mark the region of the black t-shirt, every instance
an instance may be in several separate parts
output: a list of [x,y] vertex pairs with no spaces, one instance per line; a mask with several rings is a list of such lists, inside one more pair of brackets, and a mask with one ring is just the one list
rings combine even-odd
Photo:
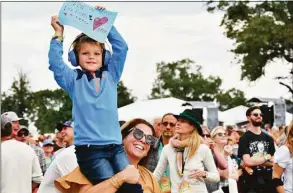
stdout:
[[[243,155],[248,154],[252,157],[261,157],[269,153],[272,157],[273,156],[275,152],[275,148],[273,138],[268,135],[262,132],[258,135],[255,134],[250,131],[248,131],[240,138],[239,143],[238,155],[241,160],[243,156]],[[255,171],[250,175],[244,170],[243,174],[243,178],[248,184],[252,186],[260,184],[263,184],[263,179],[266,183],[267,180],[271,179],[272,175],[272,167],[255,166],[251,168]]]

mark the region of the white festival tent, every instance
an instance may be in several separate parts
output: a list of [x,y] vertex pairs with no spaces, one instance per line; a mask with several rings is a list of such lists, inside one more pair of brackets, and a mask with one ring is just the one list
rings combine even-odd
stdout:
[[144,101],[139,101],[119,108],[118,111],[119,116],[119,120],[129,121],[130,119],[137,118],[142,118],[150,122],[155,118],[159,118],[163,116],[164,114],[169,113],[178,114],[188,107],[185,107],[181,105],[187,102],[184,102],[186,101],[171,97],[169,98],[165,98],[148,100]]
[[235,107],[222,112],[220,110],[219,113],[219,121],[224,123],[224,125],[234,125],[242,122],[247,121],[246,115],[245,114],[248,107],[241,105],[236,107]]

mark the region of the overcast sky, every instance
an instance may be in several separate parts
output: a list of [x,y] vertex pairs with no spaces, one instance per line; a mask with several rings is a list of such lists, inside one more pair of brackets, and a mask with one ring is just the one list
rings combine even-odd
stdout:
[[[156,63],[163,61],[171,62],[185,58],[190,58],[203,67],[202,71],[205,77],[212,75],[223,79],[222,89],[236,88],[244,91],[247,97],[291,97],[287,89],[279,84],[273,77],[281,75],[287,75],[291,66],[282,61],[277,61],[269,65],[266,71],[266,76],[253,83],[245,81],[240,81],[240,66],[233,60],[234,56],[229,50],[233,48],[233,42],[224,36],[224,30],[219,26],[223,13],[210,14],[206,10],[206,4],[199,2],[107,2],[101,3],[109,10],[118,12],[115,25],[128,44],[129,50],[122,78],[125,84],[139,100],[144,100],[150,95],[152,86],[156,76]],[[57,15],[63,2],[1,2],[1,84],[1,91],[5,91],[10,88],[13,81],[20,69],[27,73],[31,84],[31,89],[35,91],[43,89],[54,89],[58,88],[52,73],[48,68],[48,57],[49,41],[54,33],[50,23],[50,16]],[[67,62],[67,49],[79,31],[69,26],[65,26],[64,58]],[[95,6],[96,2],[91,2],[87,4]]]

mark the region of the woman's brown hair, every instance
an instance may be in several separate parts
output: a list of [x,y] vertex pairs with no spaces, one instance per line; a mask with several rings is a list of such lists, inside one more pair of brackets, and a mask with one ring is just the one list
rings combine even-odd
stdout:
[[[153,127],[150,123],[143,119],[137,118],[136,119],[132,119],[132,120],[127,122],[122,125],[121,129],[122,139],[126,138],[131,132],[131,129],[139,124],[144,124],[151,128],[152,132],[152,136],[156,137],[155,136],[155,131]],[[139,162],[138,164],[142,166],[146,166],[148,162],[153,151],[153,146],[150,146],[150,149],[146,157],[142,158]]]

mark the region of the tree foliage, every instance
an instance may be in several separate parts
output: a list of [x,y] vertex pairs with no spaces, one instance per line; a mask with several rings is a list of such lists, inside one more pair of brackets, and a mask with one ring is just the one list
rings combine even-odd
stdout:
[[[283,59],[289,64],[293,65],[293,37],[292,33],[293,25],[293,1],[266,1],[255,3],[247,1],[237,1],[233,2],[221,1],[210,1],[208,4],[208,11],[213,13],[216,9],[225,12],[221,24],[225,29],[225,35],[230,39],[235,40],[235,47],[231,51],[235,53],[241,66],[242,74],[240,79],[247,79],[250,81],[254,81],[265,75],[265,68],[269,63],[273,62],[277,59]],[[293,68],[288,77],[277,77],[277,79],[291,79],[293,74]],[[293,95],[292,85],[288,85],[282,82],[279,83],[286,86]]]
[[195,64],[193,60],[187,59],[177,61],[168,63],[164,62],[157,63],[157,77],[154,82],[150,98],[156,98],[173,97],[181,99],[188,101],[212,101],[216,99],[221,105],[222,110],[230,108],[239,105],[245,105],[245,97],[243,92],[239,90],[235,89],[231,89],[227,91],[220,90],[220,88],[222,81],[219,77],[211,76],[206,78],[202,75],[201,70],[201,66]]
[[[8,111],[12,111],[16,112],[19,117],[24,117],[24,114],[28,114],[30,109],[31,109],[31,102],[32,96],[31,92],[28,78],[26,74],[21,71],[18,72],[18,77],[14,79],[10,89],[2,94],[1,103],[1,113]],[[23,120],[19,121],[23,124],[27,124],[27,121]]]
[[136,100],[136,97],[132,96],[131,91],[126,87],[122,81],[120,81],[118,85],[118,108],[132,103]]

